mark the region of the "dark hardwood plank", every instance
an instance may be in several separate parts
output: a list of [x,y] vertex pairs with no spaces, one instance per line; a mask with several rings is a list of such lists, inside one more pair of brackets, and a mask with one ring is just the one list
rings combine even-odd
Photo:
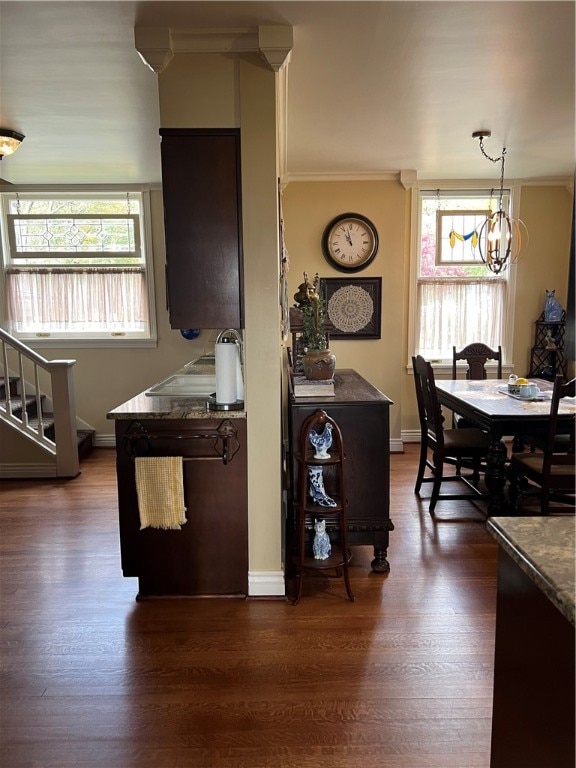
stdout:
[[371,573],[372,547],[355,547],[350,576],[357,602],[348,602],[342,580],[322,574],[305,578],[303,597],[297,608],[282,600],[197,599],[136,601],[137,580],[121,576],[114,451],[98,448],[82,464],[82,475],[70,481],[0,481],[0,570],[1,614],[0,765],[12,768],[292,768],[488,768],[491,728],[497,545],[484,529],[483,515],[467,502],[439,502],[435,522],[413,492],[418,446],[408,445],[404,455],[391,455],[391,515],[396,528],[390,535],[390,575]]

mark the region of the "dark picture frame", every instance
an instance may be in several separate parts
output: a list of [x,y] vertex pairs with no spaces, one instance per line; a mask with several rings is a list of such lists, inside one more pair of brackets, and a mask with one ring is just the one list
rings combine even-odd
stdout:
[[320,292],[325,302],[327,319],[334,328],[330,328],[330,339],[340,340],[359,339],[381,339],[381,291],[382,277],[365,278],[343,277],[341,278],[320,278]]

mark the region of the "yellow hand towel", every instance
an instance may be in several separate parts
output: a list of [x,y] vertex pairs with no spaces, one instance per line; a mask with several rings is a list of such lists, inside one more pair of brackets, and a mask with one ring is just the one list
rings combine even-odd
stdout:
[[135,462],[135,474],[141,526],[141,530],[147,527],[180,530],[182,524],[186,523],[183,482],[183,466],[182,457],[136,457]]

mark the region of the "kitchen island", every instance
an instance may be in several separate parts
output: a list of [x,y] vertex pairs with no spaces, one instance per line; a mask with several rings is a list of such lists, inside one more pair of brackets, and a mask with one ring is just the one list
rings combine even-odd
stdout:
[[488,519],[487,528],[500,545],[499,558],[491,761],[490,768],[574,768],[575,762],[575,524],[573,516],[560,517],[501,517]]
[[[138,577],[138,599],[154,597],[246,596],[248,591],[247,453],[246,448],[246,414],[245,410],[208,411],[206,397],[184,397],[150,396],[144,391],[110,411],[107,415],[115,424],[121,566],[124,577]],[[182,469],[187,522],[178,530],[141,527],[135,476],[135,459],[139,456],[161,457],[172,456],[182,457]],[[179,373],[186,376],[214,371],[213,361],[185,367]]]

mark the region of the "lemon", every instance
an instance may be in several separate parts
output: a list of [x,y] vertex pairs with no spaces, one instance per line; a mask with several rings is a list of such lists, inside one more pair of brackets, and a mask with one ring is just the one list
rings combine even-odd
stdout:
[[529,384],[529,381],[525,378],[518,378],[515,383],[517,385],[524,385]]

